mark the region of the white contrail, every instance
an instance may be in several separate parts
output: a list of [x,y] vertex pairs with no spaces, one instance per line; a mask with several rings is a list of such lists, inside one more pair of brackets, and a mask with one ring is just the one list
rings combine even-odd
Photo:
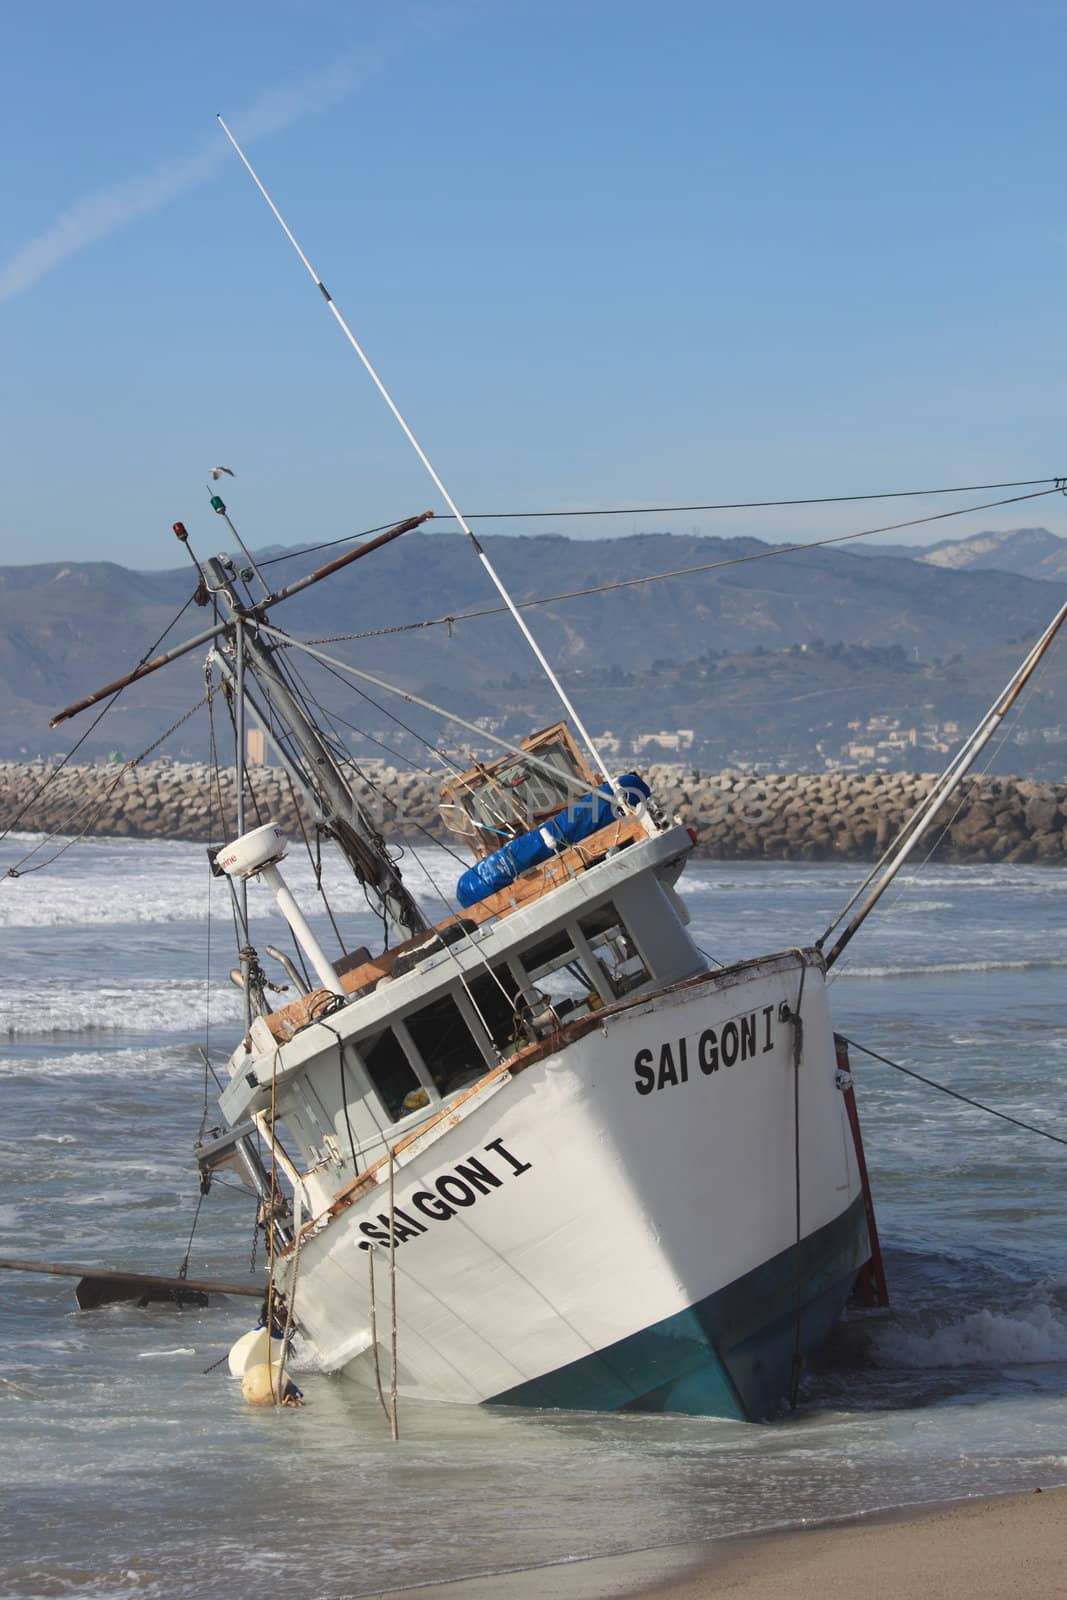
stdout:
[[[125,225],[156,211],[183,192],[209,179],[228,158],[228,147],[221,137],[213,137],[192,154],[162,163],[147,174],[101,188],[82,197],[59,216],[53,224],[21,247],[0,268],[0,302],[26,291],[66,259]],[[290,85],[263,94],[234,124],[247,141],[279,131],[307,115],[329,108],[364,84],[383,64],[380,55],[366,51],[345,56],[327,68]]]

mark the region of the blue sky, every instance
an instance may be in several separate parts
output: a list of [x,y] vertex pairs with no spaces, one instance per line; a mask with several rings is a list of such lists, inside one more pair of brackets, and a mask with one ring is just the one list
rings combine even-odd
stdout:
[[[106,558],[145,568],[179,564],[169,525],[182,517],[204,553],[219,543],[202,484],[212,463],[236,469],[226,496],[242,534],[255,545],[336,537],[436,504],[437,497],[213,120],[218,110],[249,135],[249,154],[462,507],[472,511],[742,500],[1033,477],[1067,471],[1063,205],[1065,8],[1059,3],[729,4],[680,0],[424,0],[420,3],[66,4],[7,8],[0,103],[0,432],[3,463],[0,562]],[[905,516],[899,502],[884,506],[568,522],[573,535],[663,529],[806,539]],[[920,540],[1040,523],[1067,534],[1067,504],[1058,497],[917,531]]]

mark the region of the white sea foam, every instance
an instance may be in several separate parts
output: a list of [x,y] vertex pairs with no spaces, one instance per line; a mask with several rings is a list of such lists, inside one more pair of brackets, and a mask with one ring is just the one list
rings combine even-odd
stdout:
[[[208,895],[204,870],[125,875],[117,870],[114,878],[75,876],[63,879],[57,866],[52,873],[29,876],[10,885],[0,897],[0,927],[16,928],[100,926],[207,921]],[[216,910],[223,904],[220,892],[215,891]]]
[[887,1327],[880,1330],[876,1340],[877,1364],[909,1369],[984,1367],[998,1367],[1067,1362],[1067,1314],[1047,1301],[1039,1301],[1025,1309],[1009,1312],[995,1312],[986,1308],[926,1332]]
[[1048,867],[979,865],[972,866],[960,865],[948,869],[929,867],[919,872],[898,875],[897,886],[902,889],[917,887],[926,889],[935,888],[971,891],[977,889],[1007,890],[1016,893],[1060,893],[1057,871]]
[[[55,928],[187,923],[205,923],[210,916],[230,919],[228,887],[209,875],[202,845],[140,841],[93,841],[93,855],[75,854],[67,871],[61,862],[50,870],[7,881],[0,896],[0,928]],[[403,871],[409,889],[439,916],[443,897],[451,908],[457,878],[466,865],[436,845],[403,849]],[[366,918],[369,910],[361,886],[335,857],[325,860],[324,882],[332,905],[338,913]],[[287,882],[311,917],[322,908],[313,872],[301,846],[287,858],[284,871]],[[252,917],[281,923],[271,895],[254,883],[250,893]]]
[[[169,980],[134,988],[100,987],[66,990],[51,987],[38,990],[25,988],[0,1002],[0,1035],[9,1039],[123,1032],[143,1033],[155,1037],[169,1033],[187,1033],[203,1028],[206,996],[203,982]],[[213,986],[210,995],[210,1019],[229,1029],[241,1020],[241,997],[231,987]]]
[[1051,956],[1038,958],[1003,960],[984,960],[898,965],[849,966],[836,973],[836,981],[851,978],[889,978],[1005,971],[1020,971],[1034,969],[1067,967],[1067,958]]
[[[99,1076],[136,1077],[142,1074],[157,1074],[162,1067],[180,1064],[186,1057],[185,1047],[154,1048],[148,1046],[110,1049],[67,1051],[52,1056],[17,1055],[8,1050],[0,1061],[0,1080],[35,1077],[58,1078],[75,1078]],[[35,1135],[31,1142],[45,1142],[58,1145],[70,1145],[78,1142],[73,1135]]]

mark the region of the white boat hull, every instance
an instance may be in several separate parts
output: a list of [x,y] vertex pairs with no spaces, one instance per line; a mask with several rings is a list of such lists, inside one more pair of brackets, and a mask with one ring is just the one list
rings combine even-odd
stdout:
[[[856,1155],[840,1090],[821,965],[792,952],[734,968],[606,1012],[579,1037],[513,1074],[505,1072],[398,1154],[394,1170],[399,1391],[402,1395],[444,1401],[669,1410],[757,1419],[773,1413],[795,1380],[802,1358],[825,1337],[870,1251]],[[303,1237],[295,1287],[295,1319],[326,1367],[373,1384],[375,1356],[370,1329],[370,1253],[376,1276],[379,1360],[388,1374],[390,1333],[388,1164],[351,1201],[311,1226]],[[292,1289],[292,1257],[279,1273],[282,1289]]]

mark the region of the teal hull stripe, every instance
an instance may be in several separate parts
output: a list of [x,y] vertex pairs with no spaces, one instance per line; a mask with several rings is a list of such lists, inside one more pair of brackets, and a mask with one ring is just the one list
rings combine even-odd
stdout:
[[564,1409],[665,1411],[757,1421],[773,1416],[788,1395],[797,1345],[797,1309],[799,1300],[799,1349],[802,1360],[820,1346],[842,1310],[857,1273],[870,1254],[862,1196],[838,1218],[729,1285],[684,1310],[559,1369],[494,1396],[488,1403]]

